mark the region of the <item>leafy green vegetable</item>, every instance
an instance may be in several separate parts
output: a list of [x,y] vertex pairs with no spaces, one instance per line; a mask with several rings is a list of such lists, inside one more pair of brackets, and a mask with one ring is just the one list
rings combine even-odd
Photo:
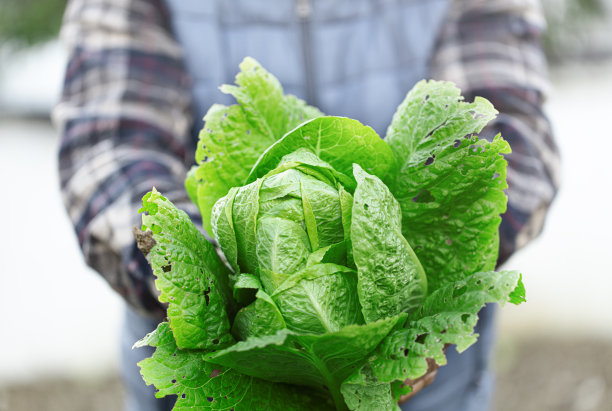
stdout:
[[143,199],[143,224],[152,230],[156,243],[150,259],[170,319],[136,345],[156,346],[154,356],[140,363],[144,380],[159,388],[158,396],[178,394],[176,409],[283,409],[396,410],[398,395],[411,389],[401,385],[406,378],[415,379],[427,373],[429,359],[445,365],[444,345],[455,344],[460,352],[476,341],[474,330],[480,308],[487,303],[522,303],[525,292],[519,272],[492,272],[497,257],[499,216],[506,208],[505,188],[507,144],[500,136],[489,142],[475,136],[496,113],[488,101],[478,98],[472,103],[463,102],[458,89],[448,82],[419,82],[400,106],[388,130],[386,143],[372,129],[346,117],[327,117],[292,96],[284,96],[277,80],[251,59],[244,60],[235,85],[221,88],[239,101],[234,107],[213,106],[206,115],[196,158],[198,165],[187,176],[186,189],[202,211],[206,230],[213,234],[227,262],[226,266],[186,216],[154,190]]

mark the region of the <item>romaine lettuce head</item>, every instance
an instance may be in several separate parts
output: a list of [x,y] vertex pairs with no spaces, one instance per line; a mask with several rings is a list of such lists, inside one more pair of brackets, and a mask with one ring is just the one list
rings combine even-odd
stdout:
[[[363,324],[409,312],[417,307],[425,296],[427,288],[426,277],[418,259],[401,233],[401,215],[399,205],[382,181],[355,165],[352,176],[347,176],[319,157],[309,147],[301,147],[282,157],[276,166],[260,178],[242,187],[234,188],[213,206],[212,225],[216,240],[235,273],[234,295],[239,302],[246,305],[236,316],[232,331],[238,339],[271,334],[282,329],[308,334],[321,334],[335,332],[348,325]],[[319,134],[311,136],[320,141],[332,136]],[[275,149],[292,146],[284,140]],[[349,119],[332,119],[341,122]]]
[[156,243],[149,255],[161,301],[168,304],[168,320],[137,344],[157,347],[153,356],[140,363],[144,380],[158,388],[157,396],[178,395],[175,409],[285,410],[289,409],[396,410],[398,397],[411,389],[402,385],[404,380],[417,378],[427,373],[427,358],[445,365],[444,345],[455,344],[460,352],[476,341],[474,330],[478,311],[487,303],[524,302],[524,289],[519,272],[494,272],[500,217],[506,206],[506,162],[502,155],[510,151],[506,142],[499,136],[492,141],[479,140],[477,133],[497,113],[488,101],[478,98],[472,103],[463,102],[458,89],[448,82],[419,82],[398,108],[384,141],[369,127],[349,118],[326,116],[292,96],[283,95],[280,83],[252,59],[243,61],[235,86],[224,86],[221,90],[236,97],[238,105],[212,107],[206,117],[196,157],[198,165],[189,173],[185,187],[202,212],[204,229],[215,237],[225,262],[188,217],[154,189],[143,200],[143,228],[150,229]]

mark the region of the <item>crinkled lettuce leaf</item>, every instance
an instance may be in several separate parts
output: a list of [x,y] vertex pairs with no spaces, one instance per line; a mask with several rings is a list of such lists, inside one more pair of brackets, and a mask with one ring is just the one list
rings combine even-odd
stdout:
[[241,70],[236,79],[236,85],[223,85],[220,90],[235,97],[239,104],[230,107],[216,104],[211,107],[204,118],[205,124],[200,133],[196,154],[196,162],[199,166],[195,174],[195,184],[197,184],[197,203],[202,215],[203,225],[208,234],[213,232],[210,223],[212,208],[216,201],[227,193],[230,188],[243,185],[253,165],[264,150],[286,133],[304,121],[323,115],[319,110],[306,104],[294,96],[284,94],[280,82],[252,58],[245,58],[240,65]]
[[335,170],[347,176],[352,176],[352,163],[357,163],[369,173],[377,176],[386,182],[391,180],[396,173],[396,160],[391,150],[372,128],[364,125],[356,120],[343,117],[326,116],[313,119],[301,125],[287,134],[281,139],[265,150],[254,166],[248,178],[249,182],[263,176],[278,165],[284,156],[301,148],[306,148],[312,152],[320,159],[330,164]]
[[173,411],[199,410],[216,410],[254,411],[285,410],[306,411],[315,409],[320,410],[333,410],[330,399],[308,388],[270,382],[240,373],[234,370],[206,361],[201,350],[178,349],[168,323],[162,322],[157,329],[138,342],[135,347],[148,345],[156,348],[153,356],[140,362],[141,374],[147,384],[152,384],[157,388],[156,397],[159,398],[175,394],[177,398]]
[[151,229],[156,245],[150,250],[150,263],[156,278],[155,285],[161,292],[159,300],[168,304],[167,313],[174,336],[179,347],[193,349],[214,349],[226,346],[234,341],[230,334],[230,319],[237,309],[228,280],[229,271],[218,256],[212,244],[199,232],[186,213],[179,209],[154,189],[144,196],[141,211],[144,230]]
[[487,122],[494,118],[497,112],[487,100],[477,97],[472,103],[464,102],[457,87],[447,82],[421,81],[413,89],[399,107],[387,132],[386,139],[398,162],[399,171],[390,187],[402,210],[403,234],[411,245],[427,273],[430,293],[448,282],[456,281],[479,271],[494,270],[499,246],[498,229],[501,220],[500,215],[506,210],[506,161],[502,155],[511,152],[508,144],[498,136],[491,142],[480,139],[473,134],[480,132]]
[[367,173],[359,165],[354,164],[353,172],[357,181],[352,212],[352,220],[350,229],[354,261],[358,270],[358,292],[365,320],[369,322],[393,316],[416,309],[422,301],[427,292],[427,279],[422,266],[411,247],[401,233],[401,210],[399,204],[381,180],[377,177]]
[[290,383],[313,388],[323,394],[331,395],[338,409],[346,409],[340,390],[342,382],[366,361],[369,355],[392,329],[405,321],[406,314],[364,325],[351,325],[333,333],[321,334],[298,334],[288,330],[280,330],[276,334],[259,337],[253,337],[225,349],[205,356],[206,361],[224,366],[243,374],[259,377],[268,381]]
[[446,364],[445,345],[450,344],[456,345],[458,351],[462,352],[478,340],[474,330],[480,309],[487,303],[521,303],[525,298],[521,274],[515,271],[503,271],[501,272],[480,272],[461,280],[445,285],[432,293],[425,300],[421,308],[410,315],[404,328],[393,330],[372,355],[367,364],[354,374],[347,381],[353,385],[360,384],[364,386],[418,378],[425,374],[428,368],[427,358],[433,358],[439,366]]
[[361,411],[379,410],[398,411],[400,410],[398,403],[392,392],[392,385],[386,382],[382,382],[377,379],[374,374],[369,363],[366,363],[360,370],[360,372],[352,375],[344,381],[341,387],[341,391],[346,403],[350,410]]

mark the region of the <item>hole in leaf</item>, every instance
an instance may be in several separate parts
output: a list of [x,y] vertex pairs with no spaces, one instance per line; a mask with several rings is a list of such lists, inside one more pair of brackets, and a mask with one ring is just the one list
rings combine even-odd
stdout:
[[420,344],[424,344],[427,336],[427,334],[421,334],[416,337],[415,342],[419,343]]
[[251,134],[251,130],[249,129],[247,129],[246,132],[247,135],[250,135]]
[[428,157],[424,164],[426,166],[431,165],[433,163],[435,159],[435,155],[431,155],[433,156]]
[[172,267],[171,263],[166,265],[162,266],[162,271],[165,273],[167,273],[171,271]]
[[208,306],[210,302],[210,298],[209,296],[211,289],[209,286],[204,292],[204,296],[206,305]]
[[469,321],[470,315],[466,313],[461,316],[461,318],[462,322],[467,323],[468,319]]
[[211,402],[211,404],[214,400],[214,398],[212,397],[207,397],[208,402]]
[[178,381],[176,379],[172,379],[171,382],[173,384],[174,384]]
[[403,351],[403,355],[406,357],[408,356],[409,352],[409,351],[406,347]]
[[182,395],[181,393],[181,398],[184,399],[186,398],[186,394],[184,392]]
[[455,148],[459,148],[461,145],[461,141],[460,139],[456,139],[454,142],[453,147]]
[[216,339],[216,338],[212,340],[212,343],[216,345],[217,344],[219,344],[219,339]]

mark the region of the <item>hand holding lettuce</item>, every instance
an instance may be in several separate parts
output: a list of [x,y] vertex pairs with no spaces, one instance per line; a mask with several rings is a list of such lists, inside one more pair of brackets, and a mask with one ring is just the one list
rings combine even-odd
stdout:
[[168,320],[137,344],[157,346],[156,354],[140,363],[144,380],[159,389],[158,396],[177,394],[176,410],[192,407],[204,409],[395,409],[405,378],[415,379],[427,373],[427,357],[444,365],[444,344],[455,344],[463,351],[477,339],[473,332],[479,309],[486,303],[521,303],[525,294],[518,272],[493,272],[498,248],[497,229],[507,201],[504,195],[507,143],[498,136],[490,143],[475,136],[497,112],[484,98],[465,104],[453,84],[433,81],[418,83],[397,110],[384,142],[373,130],[352,119],[326,116],[294,97],[284,95],[279,82],[252,59],[245,59],[235,85],[221,88],[236,97],[238,105],[213,107],[207,114],[196,157],[199,164],[185,184],[227,260],[226,266],[186,216],[155,190],[143,198],[143,225],[152,231],[156,244],[150,255],[162,301],[168,303]]

